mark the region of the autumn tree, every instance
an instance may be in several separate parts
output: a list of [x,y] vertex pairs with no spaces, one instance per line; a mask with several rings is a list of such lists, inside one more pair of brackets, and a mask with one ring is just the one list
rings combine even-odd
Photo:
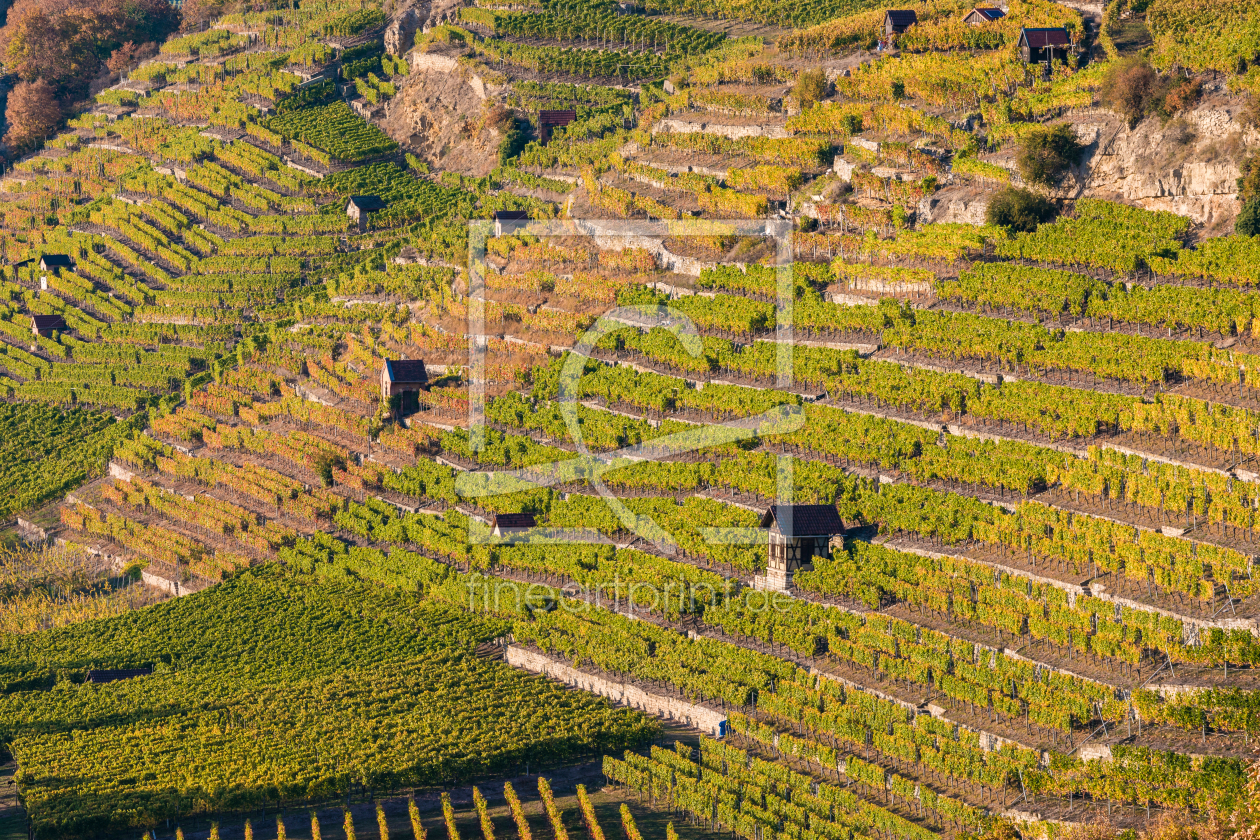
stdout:
[[1028,190],[1007,186],[992,196],[986,210],[986,224],[1003,226],[1019,232],[1034,232],[1040,224],[1054,218],[1056,210],[1053,204],[1043,197]]
[[91,82],[112,55],[129,41],[138,44],[163,41],[179,25],[179,11],[166,0],[17,0],[9,11],[6,24],[0,31],[0,45],[6,66],[24,81],[46,80],[52,87],[54,95],[65,104],[85,98]]
[[20,153],[34,147],[55,130],[61,118],[61,107],[55,96],[53,87],[48,81],[40,79],[33,82],[19,82],[9,94],[6,115],[8,129],[4,141],[12,153]]
[[799,75],[792,91],[802,108],[815,104],[826,96],[828,85],[827,78],[822,70],[806,70]]
[[128,41],[112,52],[106,64],[111,73],[118,74],[136,65],[143,60],[158,55],[158,45],[152,42],[137,44],[132,41]]
[[1254,154],[1243,160],[1240,165],[1241,176],[1237,181],[1239,199],[1244,206],[1235,220],[1235,232],[1240,235],[1251,236],[1260,235],[1260,154]]
[[[1124,116],[1131,130],[1146,116],[1157,115],[1166,120],[1179,112],[1192,109],[1202,96],[1202,83],[1195,79],[1183,79],[1175,74],[1160,75],[1143,57],[1137,56],[1110,64],[1099,89],[1099,96],[1104,103]],[[1246,113],[1241,118],[1246,122]]]
[[202,27],[223,14],[226,10],[225,0],[184,0],[181,9],[183,18],[181,27],[182,31],[196,32],[201,31]]

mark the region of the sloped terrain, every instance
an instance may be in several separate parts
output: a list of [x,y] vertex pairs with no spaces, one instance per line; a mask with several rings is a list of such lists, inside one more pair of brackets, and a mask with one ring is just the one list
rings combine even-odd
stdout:
[[[15,511],[60,498],[47,537],[111,570],[136,569],[168,602],[50,630],[0,636],[0,723],[24,806],[38,836],[271,836],[271,819],[348,837],[378,814],[382,830],[555,835],[616,831],[607,802],[633,799],[626,837],[730,832],[746,840],[1046,834],[1066,825],[1144,831],[1162,820],[1196,825],[1245,801],[1260,659],[1260,602],[1253,577],[1260,503],[1260,402],[1255,387],[1260,238],[1225,234],[1246,188],[1236,182],[1259,138],[1242,120],[1249,84],[1228,51],[1191,65],[1174,11],[1152,6],[1156,65],[1177,61],[1207,82],[1198,101],[1128,123],[1101,102],[1109,71],[1094,9],[1020,0],[987,27],[963,24],[969,5],[932,0],[896,38],[884,38],[884,9],[864,2],[757,4],[651,0],[645,5],[482,2],[468,7],[320,5],[226,15],[207,31],[174,38],[4,179],[0,385],[17,425],[61,443],[5,449],[57,465],[61,481],[14,469]],[[987,223],[990,202],[1024,180],[1017,162],[1028,136],[1051,121],[1067,123],[1086,152],[1027,230]],[[846,526],[791,580],[771,573],[763,514],[788,503],[833,507]],[[1073,36],[1069,62],[1029,69],[1015,50],[1022,27],[1061,27]],[[535,825],[498,789],[542,772],[564,785],[565,807],[527,793]],[[396,360],[424,361],[426,382],[390,394],[388,376]],[[671,749],[657,720],[593,695],[667,714]],[[129,672],[108,685],[86,681],[96,668]]]

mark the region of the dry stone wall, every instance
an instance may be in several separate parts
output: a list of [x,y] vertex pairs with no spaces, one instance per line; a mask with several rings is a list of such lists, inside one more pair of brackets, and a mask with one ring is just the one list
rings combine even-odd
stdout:
[[512,666],[551,677],[573,687],[608,698],[615,703],[632,707],[653,715],[683,722],[714,737],[723,737],[726,727],[726,715],[718,711],[689,703],[678,698],[660,696],[644,691],[636,686],[614,681],[601,676],[585,673],[536,651],[512,644],[506,651],[506,661]]

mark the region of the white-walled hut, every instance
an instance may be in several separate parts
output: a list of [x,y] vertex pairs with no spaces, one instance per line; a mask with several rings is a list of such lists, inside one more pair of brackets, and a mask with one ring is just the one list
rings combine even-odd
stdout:
[[534,515],[529,513],[501,513],[493,515],[492,524],[492,532],[496,538],[508,538],[521,535],[536,526],[536,519]]
[[429,383],[425,363],[421,360],[384,360],[381,376],[381,397],[387,400],[391,397],[409,392],[428,391]]
[[832,538],[845,534],[845,525],[834,505],[820,504],[791,504],[787,505],[772,505],[762,517],[760,527],[768,531],[768,566],[766,580],[768,589],[789,589],[794,573],[811,568],[815,557],[830,558],[830,545]]
[[918,23],[916,10],[908,9],[901,10],[888,10],[885,15],[884,32],[886,36],[903,33],[910,27]]
[[351,195],[348,200],[345,211],[347,216],[358,224],[359,232],[366,232],[369,214],[386,208],[386,202],[377,196],[369,195]]

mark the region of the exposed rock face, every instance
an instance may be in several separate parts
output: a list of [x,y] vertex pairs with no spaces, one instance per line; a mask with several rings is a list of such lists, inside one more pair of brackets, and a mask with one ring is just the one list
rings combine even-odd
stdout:
[[384,37],[386,51],[395,56],[403,56],[413,47],[416,33],[425,31],[442,23],[454,20],[460,7],[468,3],[464,0],[405,0],[394,9]]
[[917,210],[918,223],[962,223],[980,226],[985,224],[985,216],[992,192],[978,187],[954,186],[945,188],[920,200]]
[[1145,209],[1171,211],[1188,217],[1211,233],[1227,232],[1240,207],[1237,194],[1238,163],[1249,149],[1260,145],[1260,134],[1253,128],[1245,128],[1238,119],[1244,103],[1228,97],[1214,96],[1190,112],[1165,124],[1157,117],[1148,118],[1130,130],[1122,118],[1108,111],[1095,111],[1069,116],[1081,140],[1089,147],[1082,167],[1076,174],[1076,184],[1067,197],[1094,197],[1125,201]]
[[498,163],[497,150],[502,135],[486,121],[490,92],[481,78],[456,60],[457,51],[439,52],[426,53],[412,52],[411,58],[412,71],[395,97],[388,102],[380,127],[395,140],[430,165],[449,171],[478,176],[488,174]]
[[395,56],[403,56],[413,47],[415,34],[420,27],[421,21],[420,16],[415,8],[406,8],[392,19],[384,35],[384,44],[387,52]]

